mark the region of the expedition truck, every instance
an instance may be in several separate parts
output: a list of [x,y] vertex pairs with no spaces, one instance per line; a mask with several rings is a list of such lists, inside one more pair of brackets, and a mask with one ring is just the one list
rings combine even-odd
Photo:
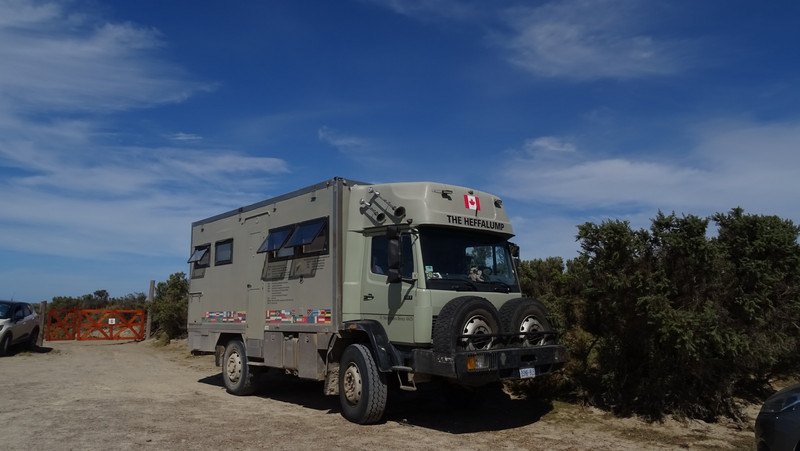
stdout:
[[192,353],[214,353],[228,392],[239,396],[254,392],[258,374],[273,367],[305,379],[324,381],[324,393],[339,396],[343,417],[361,424],[379,422],[385,409],[388,385],[414,391],[421,384],[440,380],[456,389],[476,387],[497,381],[525,379],[547,374],[563,365],[566,356],[548,322],[543,304],[521,296],[516,270],[512,228],[501,198],[472,189],[432,182],[371,184],[335,178],[312,186],[192,223],[188,320],[189,346]]

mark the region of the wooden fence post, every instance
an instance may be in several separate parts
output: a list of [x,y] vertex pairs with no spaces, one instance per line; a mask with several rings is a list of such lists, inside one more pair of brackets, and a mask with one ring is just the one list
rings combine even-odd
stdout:
[[155,281],[151,280],[150,282],[148,302],[146,313],[146,320],[145,341],[151,338],[152,309],[152,305],[154,297]]
[[47,316],[47,302],[43,300],[40,304],[39,315],[39,334],[36,340],[36,346],[40,348],[43,344],[44,337],[46,336],[46,329],[48,325]]

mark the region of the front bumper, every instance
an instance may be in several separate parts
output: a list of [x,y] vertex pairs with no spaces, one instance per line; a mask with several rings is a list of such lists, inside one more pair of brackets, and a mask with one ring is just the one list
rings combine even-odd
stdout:
[[562,367],[567,359],[567,352],[565,347],[558,345],[541,346],[520,348],[506,348],[486,350],[462,351],[450,354],[438,353],[428,349],[414,349],[413,354],[413,368],[415,372],[435,375],[458,380],[460,384],[470,386],[478,386],[497,381],[508,380],[520,380],[547,374]]

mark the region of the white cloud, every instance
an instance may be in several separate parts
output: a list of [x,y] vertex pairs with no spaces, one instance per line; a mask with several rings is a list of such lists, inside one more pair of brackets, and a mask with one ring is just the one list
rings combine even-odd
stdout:
[[199,141],[203,140],[203,137],[199,135],[187,133],[179,132],[173,134],[169,136],[169,139],[176,141],[183,142],[192,142]]
[[561,138],[559,137],[547,136],[527,140],[522,147],[529,153],[548,152],[565,152],[570,153],[576,151],[576,147],[570,139]]
[[18,1],[2,1],[0,5],[0,59],[4,63],[0,76],[0,108],[22,111],[77,111],[86,112],[117,111],[183,101],[195,92],[211,89],[212,85],[189,80],[180,68],[154,56],[152,51],[163,45],[161,35],[157,30],[140,27],[129,23],[95,23],[85,16],[67,14],[58,3],[34,3]]
[[645,3],[634,0],[565,0],[541,2],[517,2],[525,6],[508,7],[490,2],[460,2],[445,0],[362,0],[369,3],[380,5],[396,13],[419,20],[441,19],[464,23],[486,33],[487,43],[504,51],[506,60],[537,77],[567,78],[572,80],[627,79],[670,74],[685,70],[691,65],[691,49],[699,44],[668,39],[644,31],[649,23],[666,13],[657,3]]
[[364,2],[378,5],[391,10],[395,13],[422,20],[434,18],[440,18],[458,20],[464,20],[474,18],[478,10],[471,4],[462,0],[361,0]]
[[360,151],[369,147],[370,145],[369,141],[363,138],[351,135],[348,135],[327,126],[322,126],[318,131],[318,137],[321,142],[324,142],[344,152]]
[[681,47],[679,43],[666,41],[639,31],[647,20],[646,8],[631,0],[569,0],[549,3],[534,8],[522,7],[510,9],[503,15],[511,32],[495,34],[494,39],[495,43],[508,51],[508,60],[536,76],[547,77],[562,77],[579,80],[603,78],[627,79],[645,76],[669,74],[682,69],[678,65],[676,50]]
[[[179,68],[160,59],[157,52],[163,45],[159,31],[128,23],[116,24],[66,12],[63,4],[0,0],[0,127],[0,250],[83,258],[106,258],[117,254],[172,255],[187,250],[190,222],[261,199],[274,176],[290,171],[283,159],[250,156],[231,149],[113,146],[106,144],[108,115],[133,108],[153,108],[167,102],[179,101],[209,85],[195,82]],[[203,140],[198,134],[178,133],[164,138],[186,146]]]
[[[59,153],[40,152],[36,154],[38,164],[19,175],[0,181],[0,211],[4,212],[1,223],[0,248],[57,255],[94,257],[116,253],[127,253],[159,255],[183,249],[188,236],[188,226],[192,221],[260,199],[269,184],[269,176],[289,172],[285,162],[275,158],[248,157],[227,152],[174,149],[106,149],[105,158],[86,160],[62,157]],[[228,182],[232,176],[238,181],[232,187]]]
[[708,123],[695,130],[696,142],[686,158],[666,160],[641,148],[636,157],[594,158],[585,150],[567,154],[569,158],[551,159],[541,153],[517,152],[505,167],[505,178],[515,181],[513,190],[506,189],[505,196],[522,201],[534,201],[583,212],[621,212],[639,211],[651,217],[659,210],[703,216],[741,206],[749,213],[772,214],[800,221],[800,186],[797,182],[797,169],[800,165],[800,154],[795,143],[800,142],[800,121],[769,124],[737,121]]

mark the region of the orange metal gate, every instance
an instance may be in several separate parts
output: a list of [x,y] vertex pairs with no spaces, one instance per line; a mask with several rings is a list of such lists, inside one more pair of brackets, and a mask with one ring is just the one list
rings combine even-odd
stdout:
[[109,340],[144,339],[145,329],[145,310],[112,310],[90,309],[49,309],[48,314],[46,340],[50,341],[67,340]]

